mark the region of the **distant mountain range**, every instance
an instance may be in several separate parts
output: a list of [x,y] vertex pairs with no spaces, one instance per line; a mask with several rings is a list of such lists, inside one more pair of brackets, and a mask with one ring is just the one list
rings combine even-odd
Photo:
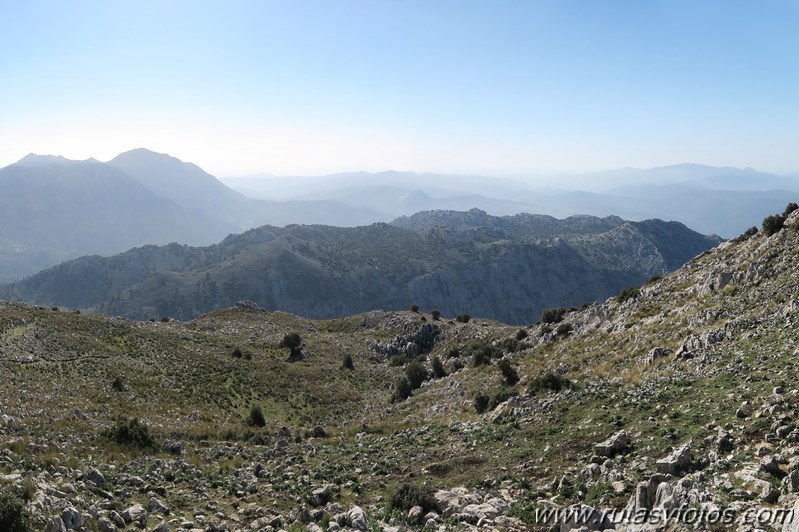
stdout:
[[727,239],[743,232],[752,222],[782,209],[787,202],[799,200],[799,179],[760,172],[750,168],[742,169],[691,164],[682,164],[645,170],[631,168],[593,173],[540,177],[537,181],[551,183],[547,188],[518,180],[471,176],[455,176],[407,172],[347,173],[316,177],[289,177],[255,176],[240,178],[222,178],[223,182],[252,198],[312,201],[327,200],[354,207],[366,205],[379,213],[373,221],[386,221],[424,210],[468,210],[475,207],[496,215],[511,215],[524,212],[545,214],[557,217],[587,214],[601,217],[615,215],[632,220],[655,218],[679,221],[700,232],[718,234]]
[[[582,213],[602,217],[614,215],[630,220],[661,219],[678,221],[702,233],[714,233],[726,238],[740,234],[751,222],[780,210],[789,201],[799,201],[799,186],[796,179],[759,172],[753,169],[719,168],[689,164],[646,170],[626,169],[553,179],[564,189],[540,188],[519,180],[476,176],[399,172],[356,172],[317,177],[267,177],[218,179],[195,165],[141,148],[123,153],[106,163],[91,159],[76,162],[59,156],[31,154],[0,170],[0,283],[14,281],[63,261],[89,254],[108,255],[151,244],[160,245],[172,242],[197,246],[210,245],[228,235],[264,225],[315,224],[349,227],[385,222],[422,211],[437,210],[468,211],[475,207],[497,216],[533,212],[562,218]],[[565,190],[568,183],[581,190]]]
[[700,235],[679,223],[656,220],[629,223],[617,217],[600,218],[581,216],[560,220],[536,214],[497,218],[475,209],[467,212],[425,212],[390,223],[351,228],[294,225],[283,228],[267,226],[228,237],[215,246],[193,247],[178,245],[140,247],[112,257],[89,256],[67,262],[0,289],[0,299],[19,299],[45,305],[63,306],[139,319],[169,316],[185,319],[243,300],[252,300],[269,310],[283,310],[309,317],[324,318],[376,309],[408,309],[414,303],[425,309],[439,308],[447,317],[465,313],[516,324],[534,322],[545,307],[580,304],[590,300],[602,300],[626,287],[639,284],[653,275],[670,272],[698,253],[719,243],[719,238]]

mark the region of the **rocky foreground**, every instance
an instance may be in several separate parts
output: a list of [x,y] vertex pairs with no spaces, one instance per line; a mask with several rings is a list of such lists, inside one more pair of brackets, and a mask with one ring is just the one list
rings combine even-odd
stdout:
[[[135,530],[469,530],[799,530],[799,454],[799,331],[799,231],[793,214],[781,230],[760,232],[707,251],[678,271],[595,305],[546,312],[539,323],[521,328],[461,316],[459,322],[417,313],[374,313],[314,322],[244,304],[185,322],[135,322],[13,304],[0,305],[0,512],[23,507],[33,530]],[[289,333],[298,334],[301,344],[294,347]]]

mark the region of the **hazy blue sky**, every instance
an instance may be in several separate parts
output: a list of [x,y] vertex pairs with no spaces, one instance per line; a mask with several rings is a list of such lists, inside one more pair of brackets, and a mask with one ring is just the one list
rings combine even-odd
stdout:
[[383,1],[79,1],[0,0],[0,167],[32,152],[105,159],[140,145],[191,161],[219,176],[264,172],[279,174],[317,174],[337,171],[399,169],[503,175],[536,171],[605,169],[626,166],[648,167],[683,162],[755,167],[776,172],[799,171],[799,4],[791,0],[659,1],[655,0]]

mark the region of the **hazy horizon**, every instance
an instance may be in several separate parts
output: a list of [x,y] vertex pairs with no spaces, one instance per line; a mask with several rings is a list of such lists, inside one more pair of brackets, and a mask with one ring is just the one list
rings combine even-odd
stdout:
[[0,166],[11,164],[30,152],[106,160],[127,149],[148,146],[195,164],[220,177],[266,173],[276,175],[321,175],[341,172],[397,170],[504,177],[665,166],[687,162],[717,166],[750,167],[779,174],[799,173],[799,107],[796,94],[799,5],[779,1],[745,4],[718,2],[612,2],[551,1],[497,4],[462,2],[256,2],[163,2],[112,3],[88,0],[74,4],[39,1],[7,4],[0,29],[4,83],[0,90]]

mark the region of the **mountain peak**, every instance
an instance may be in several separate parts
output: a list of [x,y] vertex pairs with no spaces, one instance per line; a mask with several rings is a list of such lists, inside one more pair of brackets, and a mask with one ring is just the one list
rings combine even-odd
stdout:
[[88,164],[100,163],[96,159],[92,158],[84,160],[76,160],[68,159],[62,156],[57,156],[48,154],[42,155],[30,153],[15,163],[14,165],[31,167],[53,165],[61,165]]

